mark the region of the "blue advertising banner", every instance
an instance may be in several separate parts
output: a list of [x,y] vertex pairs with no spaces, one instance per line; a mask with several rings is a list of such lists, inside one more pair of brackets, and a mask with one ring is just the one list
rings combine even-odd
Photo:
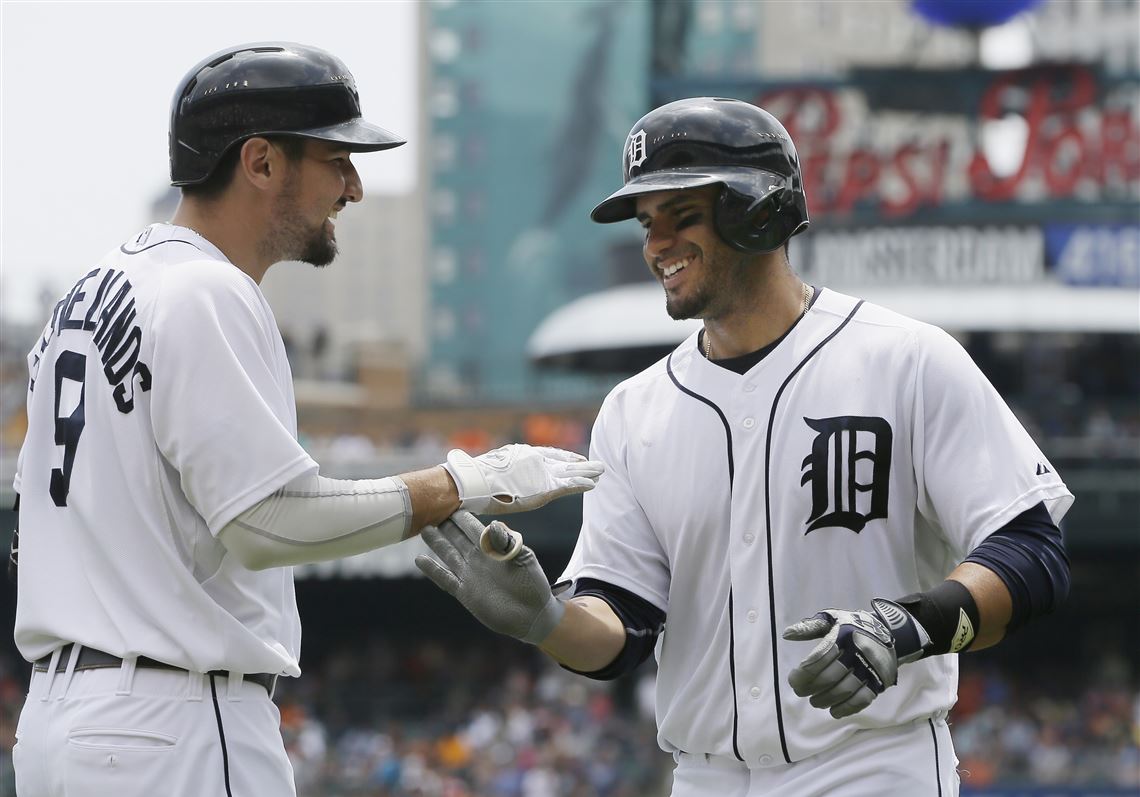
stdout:
[[840,285],[1022,285],[1051,283],[1079,288],[1140,288],[1140,224],[1045,224],[1040,225],[972,226],[881,225],[862,228],[824,228],[792,241],[796,261],[806,276],[824,284]]
[[1076,286],[1140,287],[1140,225],[1094,225],[1050,224],[1043,227],[1046,263],[1058,281]]

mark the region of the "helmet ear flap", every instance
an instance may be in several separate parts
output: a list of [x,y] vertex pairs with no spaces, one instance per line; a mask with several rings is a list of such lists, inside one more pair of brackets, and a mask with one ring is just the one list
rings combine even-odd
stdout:
[[763,253],[777,249],[787,237],[784,228],[781,211],[783,194],[787,192],[786,188],[758,199],[738,191],[727,185],[722,185],[720,193],[714,204],[714,225],[717,232],[724,241],[734,248],[744,252]]

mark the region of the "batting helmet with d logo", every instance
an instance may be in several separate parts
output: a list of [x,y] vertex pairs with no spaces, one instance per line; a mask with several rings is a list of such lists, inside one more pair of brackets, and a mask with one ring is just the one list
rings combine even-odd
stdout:
[[604,224],[635,218],[637,195],[718,184],[723,187],[715,204],[714,221],[717,233],[737,250],[756,253],[774,251],[810,224],[797,152],[786,130],[774,116],[751,104],[733,99],[701,97],[676,101],[657,108],[640,119],[629,132],[623,155],[623,186],[591,211],[591,219]]
[[343,144],[351,152],[379,151],[405,144],[404,139],[362,119],[358,93],[351,73],[341,60],[320,48],[287,42],[239,45],[222,51],[199,63],[185,75],[174,95],[171,113],[169,146],[171,181],[174,186],[195,185],[205,181],[230,148],[255,135],[275,135],[316,139]]

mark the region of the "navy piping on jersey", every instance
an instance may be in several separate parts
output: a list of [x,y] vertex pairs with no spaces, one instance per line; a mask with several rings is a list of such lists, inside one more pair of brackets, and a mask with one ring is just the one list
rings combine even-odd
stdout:
[[173,238],[154,243],[143,247],[139,249],[128,250],[125,243],[120,246],[120,251],[128,256],[140,253],[164,244],[171,243],[181,243],[202,251],[200,247],[188,241]]
[[217,723],[222,755],[225,790],[227,797],[232,797],[229,768],[228,763],[228,753],[220,710],[215,683],[215,675],[209,672],[212,699]]
[[788,750],[782,714],[781,685],[779,681],[778,640],[775,606],[771,509],[770,486],[772,433],[780,398],[787,387],[795,377],[812,358],[847,326],[864,302],[860,300],[838,327],[813,348],[788,375],[777,391],[773,400],[768,424],[765,447],[765,513],[767,542],[768,576],[772,663],[775,704],[782,751],[786,763],[793,763]]
[[731,489],[734,477],[734,466],[733,449],[730,428],[725,416],[719,407],[709,399],[698,394],[682,385],[675,375],[671,366],[672,354],[671,352],[666,363],[667,372],[674,385],[682,392],[709,406],[716,413],[725,429],[726,439],[729,483]]
[[932,719],[928,719],[928,723],[930,727],[934,744],[935,781],[937,785],[937,797],[942,797],[942,792],[941,773],[939,763],[939,751],[936,730]]
[[[710,400],[683,386],[676,377],[671,366],[672,352],[666,362],[667,373],[674,384],[682,393],[690,396],[712,408],[719,418],[724,428],[726,439],[729,488],[731,494],[734,478],[734,463],[732,439],[730,428],[725,416],[719,407]],[[733,700],[733,750],[737,759],[743,762],[738,745],[738,728],[739,722],[735,670],[733,597],[731,578],[729,578],[728,610],[729,614],[729,656],[730,678]]]

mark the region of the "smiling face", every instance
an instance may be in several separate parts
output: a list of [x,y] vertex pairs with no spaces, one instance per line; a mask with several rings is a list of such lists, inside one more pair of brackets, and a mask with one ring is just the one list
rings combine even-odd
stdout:
[[348,202],[359,202],[363,193],[359,176],[347,150],[330,142],[311,140],[305,142],[302,157],[289,163],[289,169],[283,186],[275,201],[270,247],[275,251],[276,259],[303,261],[319,267],[330,264],[337,254],[335,235],[335,217]]
[[665,289],[667,313],[674,319],[702,318],[709,319],[723,318],[736,308],[745,294],[742,288],[750,279],[751,257],[728,246],[716,232],[713,222],[713,204],[719,194],[720,186],[713,185],[699,188],[643,194],[637,197],[636,216],[645,231],[643,255],[651,271]]

